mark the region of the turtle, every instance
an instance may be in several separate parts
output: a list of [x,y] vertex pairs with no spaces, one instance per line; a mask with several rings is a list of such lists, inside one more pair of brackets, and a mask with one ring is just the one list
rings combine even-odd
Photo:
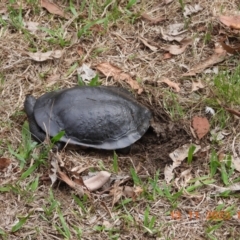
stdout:
[[60,138],[60,143],[57,147],[59,151],[66,143],[98,149],[112,150],[125,149],[129,148],[131,145],[142,137],[150,126],[150,120],[152,116],[151,111],[146,107],[139,103],[129,91],[121,87],[105,86],[78,86],[70,88],[49,92],[44,94],[37,99],[31,95],[27,95],[24,104],[24,109],[28,118],[30,131],[33,139],[40,143],[44,141],[47,135],[53,137],[63,130],[65,134]]

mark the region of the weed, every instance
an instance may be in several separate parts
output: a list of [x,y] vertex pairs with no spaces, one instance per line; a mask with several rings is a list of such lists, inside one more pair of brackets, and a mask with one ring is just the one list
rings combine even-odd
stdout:
[[240,97],[239,93],[240,89],[240,65],[236,67],[236,68],[233,72],[229,71],[223,71],[216,75],[214,79],[214,89],[212,89],[216,96],[223,104],[232,106],[233,105],[239,105],[240,103]]
[[7,235],[6,232],[4,232],[0,227],[0,235],[3,240],[6,240],[7,239]]
[[194,152],[196,148],[194,145],[191,145],[188,151],[188,156],[187,163],[190,164],[191,164],[193,157]]
[[152,188],[152,193],[151,191],[152,197],[153,201],[157,196],[158,195],[162,197],[164,196],[163,190],[159,187],[158,183],[159,177],[159,170],[157,170],[157,172],[155,174],[153,179],[149,179],[149,182]]
[[126,6],[127,9],[130,9],[133,5],[137,3],[137,0],[129,0],[128,4]]
[[63,235],[65,239],[72,239],[71,233],[69,228],[66,222],[60,209],[58,208],[57,212],[60,220],[61,226],[59,226],[55,225],[55,227],[58,231],[59,233]]
[[178,0],[181,7],[182,11],[184,11],[185,5],[184,1],[182,0]]
[[221,174],[221,178],[223,182],[225,185],[229,185],[229,179],[232,175],[234,171],[234,167],[232,163],[231,156],[227,156],[223,159],[220,162],[215,151],[212,151],[211,155],[210,156],[210,173],[212,178],[216,173],[218,169],[219,170]]
[[36,142],[32,142],[31,138],[31,134],[29,128],[29,126],[27,122],[24,122],[22,129],[22,140],[20,145],[17,150],[18,151],[14,151],[11,146],[12,145],[8,145],[9,152],[14,156],[20,161],[20,169],[23,169],[27,161],[30,157],[33,150],[36,146],[37,144]]
[[51,44],[53,44],[61,46],[62,48],[70,45],[70,41],[65,39],[65,34],[64,30],[60,27],[56,29],[49,29],[44,27],[40,27],[41,30],[47,33],[48,33],[49,36],[46,36],[45,40]]
[[15,232],[22,228],[23,226],[26,222],[30,216],[30,214],[25,217],[18,217],[19,220],[11,229],[12,232]]
[[52,190],[50,189],[49,191],[48,206],[43,206],[45,216],[42,215],[42,216],[46,221],[47,219],[47,218],[53,215],[53,214],[60,205],[60,203],[56,200],[55,200]]
[[150,233],[150,234],[154,234],[157,230],[154,227],[156,221],[156,217],[154,216],[150,217],[152,216],[149,215],[150,209],[148,205],[146,209],[144,212],[143,225],[146,231]]
[[184,114],[183,108],[182,107],[179,103],[178,96],[174,93],[167,91],[166,90],[163,100],[163,105],[166,110],[169,114],[172,120],[175,121],[183,118]]
[[136,185],[141,185],[141,181],[136,172],[135,169],[131,168],[130,167],[130,172],[135,186]]
[[91,27],[92,27],[97,24],[101,24],[106,23],[107,19],[105,17],[104,19],[100,19],[92,21],[90,21],[84,24],[84,26],[79,30],[77,34],[78,38],[82,38],[81,37],[86,35],[86,36],[91,34]]
[[213,150],[210,156],[210,174],[212,178],[216,173],[217,171],[217,169],[220,165],[220,163],[219,163],[217,155],[215,151]]
[[86,194],[81,198],[82,200],[79,199],[76,195],[72,195],[72,196],[74,200],[77,204],[83,211],[85,213],[87,213],[87,211],[85,207],[86,202],[88,198]]
[[100,85],[98,73],[93,79],[92,78],[90,82],[86,84],[85,80],[84,82],[83,80],[79,74],[78,75],[78,85],[81,86],[86,86],[84,85],[91,86],[98,86]]
[[69,8],[72,13],[76,18],[78,15],[75,8],[73,3],[72,0],[70,0],[69,3]]

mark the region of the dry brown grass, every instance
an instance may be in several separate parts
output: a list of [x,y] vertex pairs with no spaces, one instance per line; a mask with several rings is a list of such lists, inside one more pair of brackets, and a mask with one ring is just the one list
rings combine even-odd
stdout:
[[[56,226],[61,227],[61,222],[57,208],[53,208],[52,212],[46,213],[52,203],[56,201],[71,232],[71,239],[79,239],[74,226],[82,230],[81,239],[229,239],[239,239],[238,196],[219,197],[214,193],[214,188],[207,184],[190,193],[174,180],[172,184],[166,185],[163,173],[164,166],[169,162],[168,154],[184,142],[191,141],[196,142],[189,129],[191,117],[196,114],[205,115],[205,99],[215,98],[207,86],[199,92],[191,93],[191,83],[197,79],[205,83],[211,81],[212,75],[199,74],[196,78],[190,77],[180,77],[183,73],[213,54],[213,48],[219,37],[219,31],[226,29],[218,21],[217,16],[222,13],[228,15],[239,14],[239,1],[216,0],[199,2],[203,10],[184,19],[179,1],[175,0],[167,5],[162,1],[140,1],[129,10],[135,14],[147,12],[152,16],[165,16],[166,20],[156,25],[152,25],[140,17],[132,23],[133,17],[127,14],[124,7],[127,1],[119,1],[119,16],[115,23],[112,18],[105,29],[102,25],[95,25],[90,32],[90,36],[83,35],[79,40],[76,36],[77,27],[81,27],[82,21],[76,22],[76,19],[67,20],[49,13],[40,6],[22,1],[22,16],[25,21],[39,22],[42,27],[54,29],[64,26],[64,38],[69,40],[69,45],[62,47],[57,43],[46,42],[48,34],[40,30],[34,34],[29,34],[13,25],[10,18],[11,8],[19,9],[21,0],[12,5],[7,1],[0,1],[0,11],[7,25],[0,24],[0,77],[2,81],[0,88],[1,97],[0,106],[0,156],[11,159],[11,165],[0,173],[0,185],[9,188],[6,192],[1,187],[0,228],[7,234],[1,236],[6,239],[64,239],[64,236],[57,231]],[[143,94],[136,97],[154,111],[158,119],[163,118],[169,122],[169,109],[162,110],[164,103],[174,104],[171,99],[172,90],[158,81],[164,76],[181,85],[181,91],[176,96],[177,101],[183,110],[183,114],[177,114],[178,122],[175,126],[180,122],[187,131],[182,135],[182,129],[176,139],[169,133],[169,141],[158,140],[158,144],[145,139],[139,143],[141,151],[135,150],[130,155],[118,157],[119,175],[127,177],[131,166],[141,170],[144,176],[142,186],[144,193],[135,200],[125,205],[120,201],[112,208],[113,197],[107,192],[102,194],[92,193],[91,198],[83,203],[85,211],[73,200],[74,191],[61,182],[52,187],[47,179],[50,168],[49,163],[43,164],[26,179],[20,180],[21,172],[19,168],[19,161],[8,151],[8,144],[15,150],[22,143],[21,130],[26,117],[23,111],[23,103],[26,95],[30,93],[37,97],[49,90],[74,86],[78,83],[76,71],[69,73],[69,69],[76,63],[86,63],[93,68],[102,62],[110,62],[140,81],[145,90]],[[239,120],[228,115],[229,126],[225,129],[231,133],[221,144],[212,144],[207,136],[200,142],[201,146],[209,148],[197,155],[192,164],[192,178],[210,175],[209,162],[212,148],[218,153],[232,151],[231,145],[239,125]],[[92,166],[96,170],[100,170],[102,165],[113,174],[112,160],[113,152],[89,151],[70,151],[61,152],[61,157],[67,168]],[[164,61],[164,47],[171,43],[161,38],[160,26],[164,29],[175,23],[186,23],[186,36],[194,39],[194,43],[181,54]],[[33,50],[42,52],[59,49],[64,51],[62,58],[35,63],[26,53]],[[146,177],[152,179],[157,169],[160,173],[157,184],[160,189],[169,188],[171,196],[183,189],[182,195],[175,201],[171,202],[165,193],[161,196],[154,192]],[[224,211],[233,206],[231,220],[213,221],[206,220],[208,212],[213,212],[221,204],[225,204]],[[103,18],[113,11],[114,0],[106,9],[98,10],[96,6],[92,5],[92,19]],[[144,215],[148,205],[150,209],[150,216],[155,216],[154,233],[144,227]],[[111,78],[100,77],[102,85],[117,85],[130,89],[126,82],[116,82]],[[218,64],[219,68],[235,69],[237,60],[232,57],[223,63]],[[30,214],[25,224],[16,232],[10,231],[21,217],[25,217]],[[28,186],[37,176],[41,177],[36,191],[29,191]],[[87,19],[92,1],[87,0],[85,9],[80,15],[81,19]],[[190,166],[184,162],[176,171],[176,178]],[[144,38],[151,45],[157,47],[158,51],[151,51],[138,37]],[[222,185],[220,173],[213,177],[216,185]],[[68,9],[68,1],[57,2],[64,9]],[[23,170],[27,170],[35,162],[31,158]],[[95,230],[94,226],[104,226],[111,230]],[[73,1],[75,8],[79,9],[82,1]],[[206,31],[209,31],[210,40],[205,43]],[[230,180],[238,178],[239,174],[236,170]],[[170,215],[175,211],[177,218],[181,212],[180,220]],[[196,216],[192,220],[188,212],[192,212]],[[40,154],[41,149],[37,148],[33,153]],[[77,52],[78,48],[82,49],[82,57]],[[128,181],[126,185],[133,186],[133,181]],[[192,5],[197,1],[187,1]],[[54,196],[54,201],[50,196],[50,191]],[[214,121],[212,128],[219,122]]]

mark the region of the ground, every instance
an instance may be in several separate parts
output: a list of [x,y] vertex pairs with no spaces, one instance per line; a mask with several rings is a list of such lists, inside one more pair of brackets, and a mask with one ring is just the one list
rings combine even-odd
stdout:
[[[188,1],[184,0],[114,1],[93,0],[79,1],[22,1],[0,1],[0,92],[1,96],[0,107],[0,197],[1,203],[0,234],[3,239],[178,239],[240,239],[239,222],[240,222],[239,195],[240,168],[239,163],[239,93],[239,19],[229,20],[231,16],[240,15],[240,3],[236,0]],[[137,100],[151,110],[153,115],[150,128],[142,138],[133,145],[130,153],[124,154],[92,149],[65,149],[58,154],[51,151],[49,141],[39,145],[35,145],[29,134],[26,115],[22,107],[27,93],[37,97],[49,91],[75,86],[79,84],[101,85],[123,87],[132,93]],[[82,185],[82,181],[93,172],[104,170],[111,174],[110,180],[98,190],[89,192],[85,189],[84,195],[70,183]],[[84,63],[99,75],[93,80],[87,83],[79,69]],[[180,162],[176,156],[176,149],[188,144],[186,155]],[[54,175],[56,158],[61,172]],[[190,151],[193,145],[199,148],[198,152]],[[61,173],[66,177],[75,181],[68,183]],[[59,178],[51,181],[50,176]]]

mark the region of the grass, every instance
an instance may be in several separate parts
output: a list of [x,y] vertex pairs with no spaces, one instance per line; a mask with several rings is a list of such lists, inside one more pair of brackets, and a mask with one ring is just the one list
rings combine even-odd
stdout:
[[[0,64],[0,91],[1,95],[0,110],[0,158],[8,158],[11,162],[9,167],[0,169],[1,181],[2,218],[0,222],[0,238],[5,239],[120,239],[185,239],[187,234],[190,239],[239,239],[240,235],[236,227],[238,223],[238,193],[229,190],[216,194],[213,186],[228,187],[234,183],[239,184],[240,178],[233,161],[233,140],[239,128],[238,118],[227,112],[226,107],[239,111],[240,97],[238,56],[231,56],[225,61],[218,64],[219,74],[197,74],[196,78],[206,84],[205,88],[192,92],[187,84],[194,82],[194,77],[181,77],[186,69],[202,63],[213,54],[213,46],[219,36],[218,30],[226,31],[214,16],[226,15],[240,7],[238,3],[216,0],[201,2],[203,10],[187,18],[183,18],[183,13],[186,1],[179,1],[160,5],[154,0],[146,1],[126,0],[118,2],[109,0],[54,1],[69,17],[66,19],[43,9],[38,2],[30,0],[26,1],[11,0],[7,2],[1,1],[0,31],[1,49]],[[61,138],[61,132],[47,144],[37,145],[31,138],[23,107],[24,95],[31,94],[37,97],[48,91],[77,85],[94,85],[121,86],[130,90],[139,101],[150,108],[160,122],[161,129],[159,139],[151,133],[134,145],[130,154],[124,155],[109,151],[81,150],[67,150],[59,153],[62,168],[72,180],[81,177],[87,177],[89,172],[108,171],[112,174],[111,183],[102,189],[80,196],[60,180],[52,186],[49,177],[51,168],[49,152],[55,142]],[[77,68],[85,63],[93,69],[101,62],[108,62],[117,66],[139,83],[146,91],[138,95],[125,80],[116,80],[99,74],[86,84],[77,73]],[[161,39],[160,27],[168,34],[168,26],[175,23],[184,23],[187,37],[195,36],[193,44],[186,49],[184,53],[165,59],[163,47],[179,43]],[[164,180],[164,166],[170,163],[169,153],[185,143],[185,135],[192,143],[201,145],[202,149],[195,155],[193,147],[189,148],[187,160],[174,170],[175,177],[169,184]],[[223,139],[217,140],[216,135],[210,142],[210,133],[200,141],[194,138],[190,131],[191,120],[194,115],[207,116],[212,129],[229,133]],[[61,49],[65,52],[61,58],[37,62],[30,59],[26,52],[43,52]],[[179,84],[181,91],[176,93],[172,89],[156,85],[162,76],[172,79]],[[153,18],[162,16],[168,19],[156,24],[141,17],[144,12]],[[24,22],[39,23],[39,29],[35,33],[25,28]],[[139,40],[139,36],[159,50],[153,51]],[[204,113],[207,106],[214,109],[215,115]],[[72,175],[71,170],[76,166],[83,172]],[[183,171],[191,169],[189,179],[182,175]],[[239,139],[235,138],[235,149],[238,154]],[[130,188],[132,196],[125,194],[126,186]],[[55,76],[60,76],[53,84],[50,79]],[[190,219],[189,214],[192,210],[194,218]],[[82,53],[78,53],[78,48],[82,48]]]

